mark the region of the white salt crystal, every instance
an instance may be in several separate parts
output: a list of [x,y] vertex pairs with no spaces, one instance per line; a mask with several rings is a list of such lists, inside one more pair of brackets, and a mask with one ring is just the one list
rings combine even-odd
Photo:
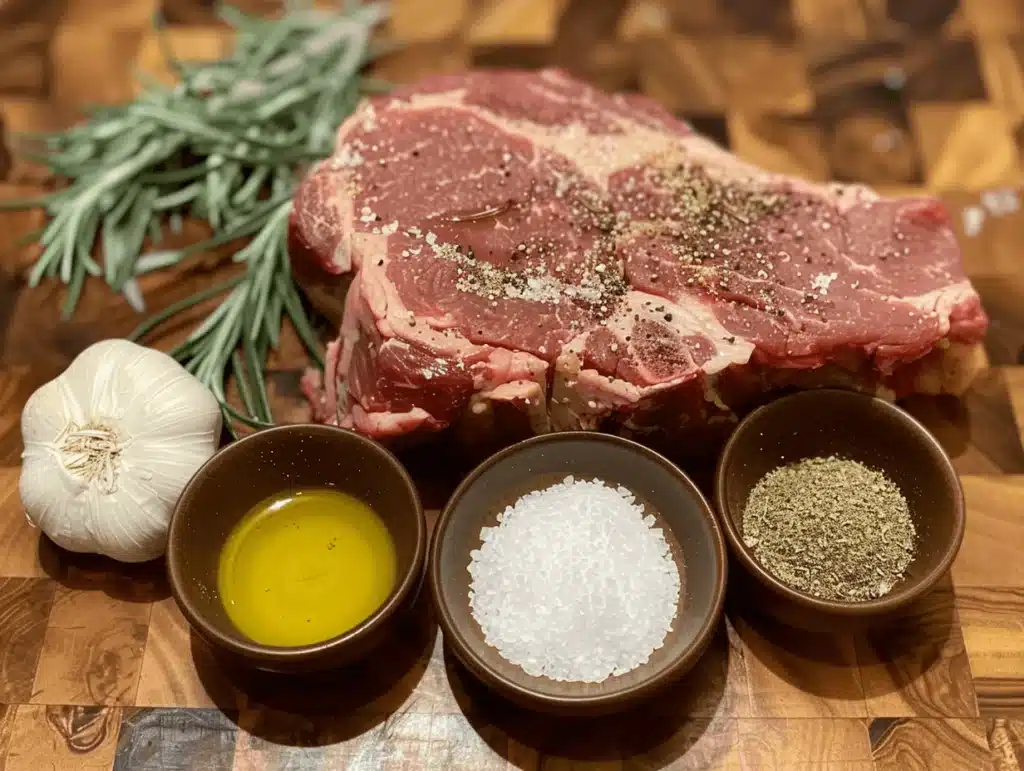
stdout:
[[1011,189],[997,189],[982,192],[981,197],[982,206],[993,216],[1003,216],[1014,213],[1019,210],[1019,198],[1016,192]]
[[344,144],[338,150],[332,160],[332,170],[339,170],[342,168],[353,168],[359,166],[364,162],[364,158],[355,148],[348,144]]
[[481,529],[481,547],[471,552],[469,597],[472,612],[488,642],[506,659],[530,674],[563,681],[599,682],[642,666],[663,643],[676,615],[681,589],[680,575],[663,532],[626,487],[610,488],[600,481],[582,481],[569,476],[554,486],[525,495],[498,515],[499,526]]
[[985,210],[978,206],[968,206],[963,211],[963,223],[965,235],[969,237],[977,236],[981,231],[984,220],[986,215]]
[[812,288],[817,289],[821,296],[825,296],[828,292],[830,285],[839,275],[835,272],[828,274],[819,274],[811,282]]

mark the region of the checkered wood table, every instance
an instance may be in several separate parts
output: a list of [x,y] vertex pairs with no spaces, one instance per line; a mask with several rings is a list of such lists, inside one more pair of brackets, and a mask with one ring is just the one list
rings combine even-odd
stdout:
[[[640,712],[612,720],[562,722],[517,711],[482,690],[447,655],[427,609],[371,665],[310,682],[255,677],[226,668],[189,630],[169,595],[161,564],[130,568],[62,553],[27,526],[18,497],[19,413],[28,395],[93,341],[129,332],[138,319],[123,301],[91,282],[71,323],[57,323],[63,289],[50,284],[28,291],[21,278],[32,252],[11,246],[17,236],[41,224],[37,213],[3,215],[0,226],[0,770],[73,769],[133,771],[254,770],[605,769],[1024,769],[1024,212],[985,214],[993,191],[1021,184],[1024,131],[1024,0],[399,0],[386,35],[409,45],[379,66],[380,76],[406,82],[426,73],[478,66],[560,65],[606,88],[645,91],[737,153],[765,167],[814,179],[859,180],[889,192],[931,191],[946,200],[960,229],[966,266],[994,320],[986,346],[992,367],[963,400],[914,398],[906,406],[938,435],[961,473],[970,511],[966,540],[949,578],[912,619],[887,633],[834,637],[791,632],[730,609],[710,652],[679,687]],[[168,77],[148,22],[160,0],[6,0],[0,3],[0,128],[4,133],[60,127],[75,119],[78,105],[130,98],[133,67]],[[207,0],[163,0],[173,46],[182,57],[214,57],[228,44]],[[219,268],[212,255],[142,282],[151,308],[162,308],[207,283]],[[301,419],[304,409],[296,387],[304,357],[291,337],[271,362],[270,384],[279,420]],[[0,148],[0,199],[36,192],[42,179],[38,171]],[[439,507],[454,481],[413,459],[428,503]],[[188,333],[186,322],[166,330],[156,344],[167,348]],[[273,12],[276,3],[251,0],[242,7]]]

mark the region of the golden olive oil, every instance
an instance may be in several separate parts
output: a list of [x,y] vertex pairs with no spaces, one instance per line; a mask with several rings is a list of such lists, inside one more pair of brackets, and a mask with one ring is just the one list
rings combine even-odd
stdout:
[[228,615],[239,631],[258,643],[275,646],[297,646],[321,642],[348,631],[372,615],[385,601],[396,583],[396,559],[394,543],[383,521],[369,506],[356,498],[332,489],[316,488],[288,491],[263,500],[248,512],[230,533],[220,558],[218,580],[220,595]]

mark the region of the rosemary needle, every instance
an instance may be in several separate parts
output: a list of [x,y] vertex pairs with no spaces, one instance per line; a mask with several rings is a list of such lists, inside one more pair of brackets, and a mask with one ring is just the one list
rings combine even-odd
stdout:
[[[98,276],[136,307],[144,306],[137,277],[178,264],[195,253],[245,238],[252,240],[233,255],[245,272],[227,282],[195,293],[146,320],[130,336],[139,340],[176,315],[208,299],[223,295],[221,302],[172,354],[215,393],[228,420],[258,427],[272,423],[263,371],[268,351],[278,346],[283,321],[287,316],[315,363],[324,366],[319,344],[290,271],[287,250],[287,224],[296,180],[306,163],[329,154],[335,128],[353,111],[360,95],[385,91],[388,84],[361,76],[362,67],[388,49],[370,41],[372,30],[387,17],[385,2],[345,3],[343,11],[295,10],[274,19],[255,18],[227,5],[218,8],[219,16],[235,30],[234,50],[217,62],[189,62],[176,59],[160,17],[154,19],[161,48],[179,82],[172,87],[140,75],[140,93],[132,103],[91,108],[87,121],[61,132],[21,137],[20,152],[44,164],[67,184],[57,192],[34,199],[0,203],[0,208],[45,208],[50,218],[37,237],[43,249],[28,275],[31,285],[55,276],[68,286],[63,315],[72,314],[88,276]],[[144,242],[159,243],[166,227],[177,234],[185,217],[205,219],[215,232],[211,238],[184,248],[142,253]],[[237,381],[243,412],[226,403],[225,383],[231,375]],[[97,246],[101,261],[92,256]]]

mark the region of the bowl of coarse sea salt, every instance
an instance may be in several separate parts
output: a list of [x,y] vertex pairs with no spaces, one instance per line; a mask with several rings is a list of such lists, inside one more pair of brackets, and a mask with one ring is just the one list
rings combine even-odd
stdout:
[[652,696],[691,668],[708,646],[722,611],[727,569],[725,542],[711,508],[693,482],[666,458],[636,443],[609,435],[571,431],[528,439],[490,458],[465,479],[449,501],[435,528],[429,563],[431,589],[446,642],[466,668],[491,688],[525,707],[564,714],[600,714],[622,710]]

